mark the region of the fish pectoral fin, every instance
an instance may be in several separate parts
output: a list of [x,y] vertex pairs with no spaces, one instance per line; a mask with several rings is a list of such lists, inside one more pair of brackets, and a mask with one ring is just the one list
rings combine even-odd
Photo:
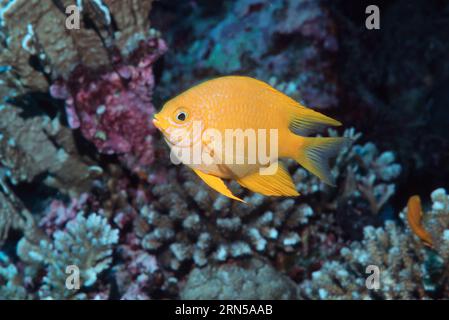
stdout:
[[221,178],[208,174],[205,173],[199,170],[193,169],[194,172],[209,186],[213,189],[222,194],[232,199],[240,201],[244,203],[246,203],[245,201],[235,196],[228,188]]
[[258,193],[269,196],[298,196],[299,194],[289,174],[281,163],[277,162],[272,164],[268,168],[264,168],[263,170],[238,179],[237,182],[244,187]]

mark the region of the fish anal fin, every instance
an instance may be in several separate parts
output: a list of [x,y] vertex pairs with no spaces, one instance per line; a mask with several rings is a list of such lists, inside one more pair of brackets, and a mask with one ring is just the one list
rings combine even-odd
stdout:
[[342,123],[318,112],[300,105],[294,105],[289,107],[290,116],[290,120],[289,127],[295,134],[303,136],[307,136],[312,133],[316,133],[322,131],[322,129],[328,126],[340,126]]
[[283,165],[277,162],[264,169],[266,173],[271,172],[272,170],[273,174],[262,174],[260,172],[256,172],[247,176],[237,179],[237,182],[244,187],[252,191],[268,196],[298,196],[299,194],[296,189],[294,184],[289,174],[286,170]]
[[228,188],[222,179],[213,175],[207,174],[199,170],[195,169],[192,170],[210,187],[220,193],[230,198],[241,202],[246,203],[245,201],[235,196]]

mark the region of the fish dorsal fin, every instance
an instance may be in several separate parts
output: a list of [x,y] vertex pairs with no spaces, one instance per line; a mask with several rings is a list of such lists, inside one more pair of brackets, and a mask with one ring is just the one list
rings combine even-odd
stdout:
[[271,165],[263,170],[267,170],[266,173],[273,170],[275,174],[260,174],[260,172],[257,172],[244,177],[238,179],[237,182],[244,187],[258,193],[269,196],[298,196],[299,194],[296,190],[295,186],[289,174],[281,163],[277,162]]
[[196,169],[193,169],[194,172],[209,186],[213,189],[222,194],[232,199],[240,201],[244,203],[246,203],[246,202],[239,198],[233,195],[234,194],[230,191],[221,178],[208,174]]
[[289,127],[295,134],[303,136],[307,136],[312,133],[316,133],[322,131],[322,129],[328,126],[339,126],[342,124],[340,122],[311,109],[306,108],[298,104],[296,105],[289,106],[290,120]]

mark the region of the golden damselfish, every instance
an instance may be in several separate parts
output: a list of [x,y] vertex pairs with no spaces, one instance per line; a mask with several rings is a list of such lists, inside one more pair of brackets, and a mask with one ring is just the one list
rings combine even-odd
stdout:
[[[167,102],[159,113],[154,116],[153,123],[163,134],[168,144],[173,149],[175,145],[181,145],[178,138],[174,138],[175,132],[182,130],[188,134],[192,133],[195,122],[200,124],[201,130],[212,129],[226,136],[225,130],[243,130],[252,129],[257,132],[266,132],[267,147],[276,142],[277,150],[275,159],[271,159],[269,166],[276,165],[275,171],[271,175],[261,174],[260,169],[267,165],[259,161],[227,163],[222,161],[228,151],[225,140],[212,144],[203,137],[194,136],[182,148],[193,148],[196,143],[202,144],[216,162],[210,163],[184,163],[193,169],[204,182],[217,191],[231,198],[242,201],[230,191],[222,179],[230,179],[255,192],[270,196],[295,196],[299,195],[288,172],[278,160],[280,158],[293,158],[302,166],[328,184],[334,185],[328,162],[329,158],[335,155],[347,140],[346,138],[332,137],[305,137],[309,134],[313,133],[325,126],[338,126],[342,123],[315,111],[307,108],[266,83],[253,78],[241,76],[226,76],[210,80],[193,87]],[[235,159],[248,159],[249,146],[246,142],[243,154],[235,154]],[[276,129],[277,141],[267,136],[271,129]],[[232,149],[232,153],[240,151]]]
[[415,195],[410,197],[407,204],[407,218],[409,225],[412,230],[423,242],[426,246],[432,247],[433,245],[432,237],[430,235],[425,229],[422,223],[423,215],[420,196]]

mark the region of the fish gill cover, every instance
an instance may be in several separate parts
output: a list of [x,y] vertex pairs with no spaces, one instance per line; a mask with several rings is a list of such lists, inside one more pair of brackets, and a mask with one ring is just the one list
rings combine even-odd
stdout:
[[[437,0],[412,5],[407,1],[382,2],[381,30],[365,29],[365,7],[342,1],[281,0],[193,1],[109,0],[0,0],[0,255],[0,299],[152,299],[169,298],[206,299],[449,299],[449,184],[449,164],[447,124],[449,61],[444,58],[448,48],[448,4]],[[201,81],[226,74],[248,75],[264,81],[310,108],[322,110],[345,123],[343,129],[323,131],[324,136],[350,138],[353,143],[341,149],[331,168],[337,185],[330,188],[291,159],[285,163],[300,196],[288,198],[269,197],[248,191],[232,181],[228,187],[247,204],[234,201],[210,189],[187,167],[170,164],[168,149],[150,119],[163,102]],[[81,14],[80,29],[67,30],[65,7],[76,5]],[[366,285],[368,265],[380,269],[380,287],[373,289]],[[405,206],[410,195],[421,194],[423,206]],[[74,266],[79,271],[80,285],[66,281]]]

